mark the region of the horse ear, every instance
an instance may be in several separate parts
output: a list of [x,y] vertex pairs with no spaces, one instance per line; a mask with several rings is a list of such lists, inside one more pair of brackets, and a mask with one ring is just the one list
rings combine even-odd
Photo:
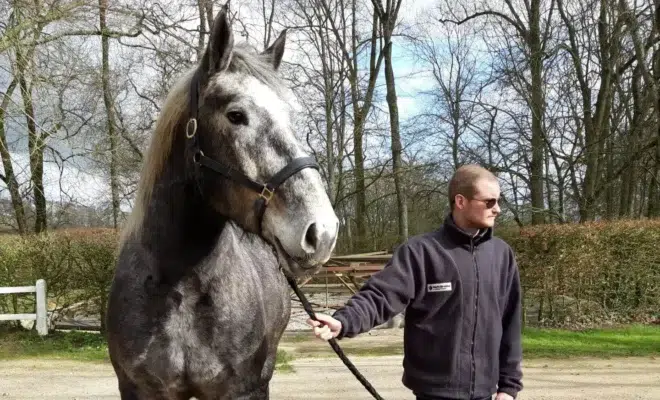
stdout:
[[286,40],[287,29],[284,29],[274,43],[267,49],[262,53],[273,66],[274,70],[278,70],[282,60],[285,48]]
[[228,18],[228,11],[229,1],[221,9],[216,18],[213,24],[211,35],[207,49],[208,61],[207,65],[209,74],[211,74],[224,71],[229,65],[231,60],[234,42],[232,28]]

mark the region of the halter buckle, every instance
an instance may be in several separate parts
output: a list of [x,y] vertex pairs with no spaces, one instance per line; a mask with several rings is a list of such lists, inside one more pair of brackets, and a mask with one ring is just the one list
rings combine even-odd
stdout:
[[186,136],[188,139],[192,139],[195,135],[197,130],[197,120],[194,118],[192,118],[188,120],[186,127]]
[[267,205],[272,198],[274,194],[274,190],[269,189],[267,185],[265,185],[264,183],[263,188],[259,196],[265,200],[265,205]]

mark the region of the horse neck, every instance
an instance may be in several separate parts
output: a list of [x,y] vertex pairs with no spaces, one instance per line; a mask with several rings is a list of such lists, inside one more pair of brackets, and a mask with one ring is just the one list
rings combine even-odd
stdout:
[[151,198],[144,217],[141,242],[167,271],[167,275],[176,280],[193,266],[197,264],[213,250],[218,237],[225,225],[226,219],[218,213],[203,199],[196,181],[186,170],[183,147],[175,142],[171,154],[154,186]]

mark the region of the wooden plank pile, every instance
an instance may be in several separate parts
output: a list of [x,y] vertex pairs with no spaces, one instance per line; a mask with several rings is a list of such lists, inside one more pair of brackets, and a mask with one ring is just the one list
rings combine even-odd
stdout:
[[299,282],[299,285],[304,292],[311,293],[325,292],[342,293],[354,293],[358,291],[366,279],[383,268],[392,256],[385,251],[367,253],[337,256],[331,258],[318,273]]

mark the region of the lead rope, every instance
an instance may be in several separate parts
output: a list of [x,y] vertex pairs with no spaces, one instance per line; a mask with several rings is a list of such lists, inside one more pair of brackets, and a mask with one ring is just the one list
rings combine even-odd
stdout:
[[[366,379],[357,369],[344,353],[338,344],[335,338],[331,338],[328,342],[337,355],[360,382],[373,397],[378,400],[384,400]],[[289,284],[301,302],[305,310],[312,320],[322,322],[317,319],[311,305],[299,288],[294,278],[285,273],[287,279]]]

